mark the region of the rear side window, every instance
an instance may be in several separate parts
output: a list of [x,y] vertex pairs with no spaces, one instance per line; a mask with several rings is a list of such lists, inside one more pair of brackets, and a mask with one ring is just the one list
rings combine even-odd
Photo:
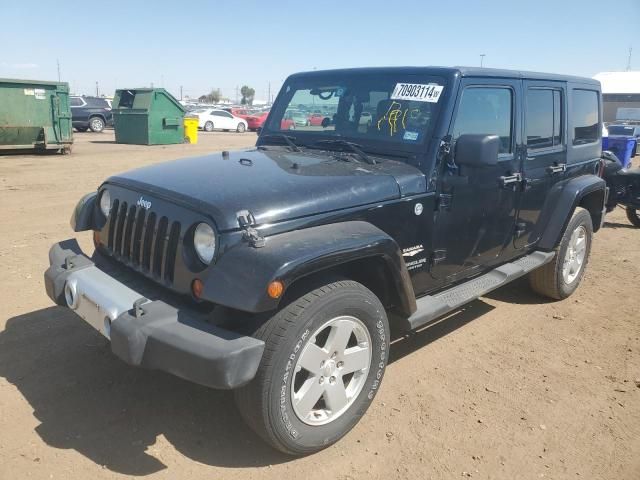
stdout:
[[572,108],[572,122],[574,126],[574,134],[573,145],[579,145],[593,143],[599,141],[600,133],[598,103],[598,92],[590,90],[573,89]]
[[511,89],[506,87],[468,87],[463,92],[458,109],[453,132],[454,140],[463,134],[475,134],[498,135],[500,139],[500,153],[512,153],[512,114],[513,94]]
[[536,88],[528,90],[526,100],[526,112],[525,119],[527,142],[528,149],[538,149],[555,147],[562,145],[562,130],[561,91],[557,90]]
[[84,104],[83,100],[77,97],[70,97],[70,106],[76,107],[81,106]]

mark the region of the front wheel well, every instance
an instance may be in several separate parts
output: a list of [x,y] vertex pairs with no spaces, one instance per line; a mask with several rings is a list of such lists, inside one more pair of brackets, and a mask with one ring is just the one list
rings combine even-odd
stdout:
[[587,210],[591,216],[593,227],[593,232],[597,231],[600,227],[602,215],[602,210],[605,199],[605,192],[604,188],[599,190],[596,190],[585,195],[579,200],[578,206]]
[[361,258],[315,272],[297,279],[287,287],[283,298],[280,304],[280,308],[319,286],[341,279],[352,280],[361,284],[373,292],[387,310],[394,309],[402,304],[400,296],[401,294],[392,282],[393,276],[391,269],[382,256]]

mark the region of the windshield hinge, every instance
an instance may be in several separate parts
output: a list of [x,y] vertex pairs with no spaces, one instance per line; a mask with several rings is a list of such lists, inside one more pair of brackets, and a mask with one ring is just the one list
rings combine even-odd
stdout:
[[262,248],[265,244],[265,240],[253,226],[257,223],[253,215],[249,210],[243,210],[236,213],[238,223],[243,232],[243,239],[247,241],[253,248]]

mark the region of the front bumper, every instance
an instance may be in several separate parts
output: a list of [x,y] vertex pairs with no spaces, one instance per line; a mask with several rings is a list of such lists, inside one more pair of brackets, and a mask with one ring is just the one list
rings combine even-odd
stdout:
[[255,376],[264,348],[264,342],[257,339],[220,328],[203,320],[197,312],[184,307],[170,305],[161,300],[151,300],[107,273],[82,253],[75,239],[52,245],[49,254],[50,266],[44,274],[47,295],[59,305],[66,305],[110,340],[113,353],[131,365],[161,370],[205,386],[220,389],[232,389],[246,384]]

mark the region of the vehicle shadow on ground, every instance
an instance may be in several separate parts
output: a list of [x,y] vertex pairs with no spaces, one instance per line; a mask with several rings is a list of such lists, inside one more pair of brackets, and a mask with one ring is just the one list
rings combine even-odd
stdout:
[[[33,414],[39,422],[36,431],[43,441],[54,448],[73,449],[105,468],[118,473],[137,476],[146,475],[168,468],[163,459],[168,443],[190,459],[209,465],[237,468],[283,463],[295,459],[272,449],[264,443],[245,425],[235,407],[232,393],[205,388],[164,373],[130,367],[112,354],[108,341],[69,310],[59,307],[51,307],[9,319],[0,335],[0,375],[17,388],[33,408]],[[396,361],[433,342],[492,310],[492,306],[477,300],[432,325],[409,335],[394,338],[390,355],[390,363]]]
[[94,144],[115,144],[118,143],[114,140],[92,140],[88,142]]
[[227,467],[248,467],[282,463],[294,459],[269,448],[245,425],[235,407],[232,393],[208,389],[160,372],[139,369],[128,366],[113,355],[106,340],[69,310],[58,307],[51,307],[9,319],[4,331],[0,332],[0,375],[16,387],[33,408],[33,414],[39,422],[36,431],[43,441],[55,448],[76,450],[97,464],[115,472],[130,475],[146,475],[168,468],[162,460],[169,443],[188,458],[205,464]]
[[604,227],[613,228],[623,228],[632,229],[636,229],[638,228],[630,224],[613,222],[606,221],[604,224]]
[[399,332],[392,332],[392,341],[389,359],[389,364],[401,359],[430,344],[435,341],[446,336],[459,328],[491,311],[494,307],[480,300],[476,300],[467,304],[463,307],[445,316],[438,319],[433,323],[428,326],[406,334]]
[[526,276],[515,280],[506,285],[487,294],[484,297],[508,303],[524,305],[541,305],[554,302],[554,300],[542,296],[534,292],[529,285],[529,281]]

